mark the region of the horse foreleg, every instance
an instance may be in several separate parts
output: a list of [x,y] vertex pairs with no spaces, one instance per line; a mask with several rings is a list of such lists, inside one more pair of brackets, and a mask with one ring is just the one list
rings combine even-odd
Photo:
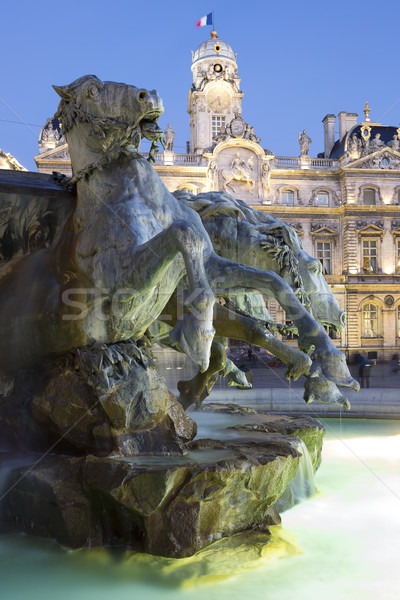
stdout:
[[359,389],[359,384],[351,376],[348,370],[344,354],[337,349],[325,330],[311,315],[300,302],[289,285],[275,273],[268,271],[263,271],[235,263],[214,254],[206,262],[206,269],[208,280],[217,296],[226,296],[235,295],[251,291],[260,293],[277,301],[285,311],[289,318],[293,321],[299,332],[299,348],[307,353],[315,346],[315,350],[311,357],[313,364],[309,375],[318,376],[338,384],[355,389]]
[[[166,229],[142,245],[132,249],[126,249],[120,259],[122,265],[129,265],[132,269],[129,274],[125,271],[123,279],[130,283],[135,293],[149,290],[161,281],[165,277],[168,268],[179,252],[181,253],[185,264],[188,283],[183,302],[183,313],[172,332],[171,337],[173,343],[199,365],[201,371],[207,370],[212,340],[214,335],[214,330],[212,324],[213,317],[214,295],[208,283],[205,271],[203,254],[205,243],[204,232],[198,231],[194,225],[184,220],[179,220],[172,224]],[[177,265],[176,284],[182,276],[182,269]],[[164,307],[172,294],[166,291]],[[166,281],[167,291],[170,282]]]
[[281,360],[288,368],[286,374],[286,378],[296,380],[302,375],[308,375],[312,362],[309,356],[298,350],[287,345],[268,332],[268,330],[255,320],[251,318],[237,313],[217,303],[215,309],[214,325],[216,330],[216,335],[221,335],[222,333],[230,338],[242,340],[248,343],[265,349]]

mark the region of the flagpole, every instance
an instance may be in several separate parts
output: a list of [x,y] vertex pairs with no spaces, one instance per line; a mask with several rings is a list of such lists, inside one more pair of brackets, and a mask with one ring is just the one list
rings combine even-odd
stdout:
[[215,31],[214,18],[214,11],[212,11],[212,27]]

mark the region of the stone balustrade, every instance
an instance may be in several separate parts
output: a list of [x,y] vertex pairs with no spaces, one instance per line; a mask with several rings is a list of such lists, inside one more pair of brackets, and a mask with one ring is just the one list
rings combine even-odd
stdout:
[[[186,154],[164,153],[154,155],[156,165],[180,165],[182,164],[191,165],[189,164],[198,165],[201,163],[202,156],[198,154]],[[149,153],[142,153],[143,156],[147,158]]]

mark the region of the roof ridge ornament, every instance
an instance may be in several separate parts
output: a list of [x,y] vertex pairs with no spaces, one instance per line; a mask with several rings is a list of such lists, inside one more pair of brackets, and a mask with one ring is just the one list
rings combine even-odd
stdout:
[[370,120],[369,115],[371,111],[371,109],[369,107],[369,102],[367,101],[366,100],[365,107],[363,110],[363,111],[365,115],[365,122],[369,122]]

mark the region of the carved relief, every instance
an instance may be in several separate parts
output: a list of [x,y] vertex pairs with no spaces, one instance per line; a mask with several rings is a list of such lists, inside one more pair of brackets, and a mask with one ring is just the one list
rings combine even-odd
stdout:
[[255,185],[255,181],[252,176],[252,172],[254,169],[254,157],[250,156],[247,160],[242,157],[238,151],[230,164],[230,169],[226,169],[221,172],[223,189],[228,192],[235,193],[235,190],[231,182],[245,182],[248,192],[253,193]]
[[257,143],[261,143],[261,138],[257,137],[254,131],[254,127],[245,122],[245,120],[241,117],[240,112],[235,112],[235,116],[226,126],[222,132],[222,129],[219,136],[216,141],[224,141],[228,140],[232,138],[239,138],[246,139],[253,142]]
[[392,154],[388,152],[384,152],[376,156],[371,157],[363,162],[359,165],[356,166],[359,168],[384,169],[393,169],[397,170],[400,169],[400,159],[396,157]]
[[256,184],[258,180],[257,169],[257,158],[253,152],[245,148],[237,149],[228,148],[220,153],[218,157],[218,173],[220,184],[220,188],[231,194],[236,194],[245,197],[253,196],[256,191]]
[[356,225],[355,231],[356,231],[359,237],[366,236],[379,237],[382,239],[384,231],[384,220],[357,220]]
[[335,233],[333,234],[338,233],[338,225],[335,223],[331,223],[327,224],[327,223],[320,222],[318,223],[312,223],[311,226],[311,232],[313,233],[319,231],[325,230],[326,232]]

